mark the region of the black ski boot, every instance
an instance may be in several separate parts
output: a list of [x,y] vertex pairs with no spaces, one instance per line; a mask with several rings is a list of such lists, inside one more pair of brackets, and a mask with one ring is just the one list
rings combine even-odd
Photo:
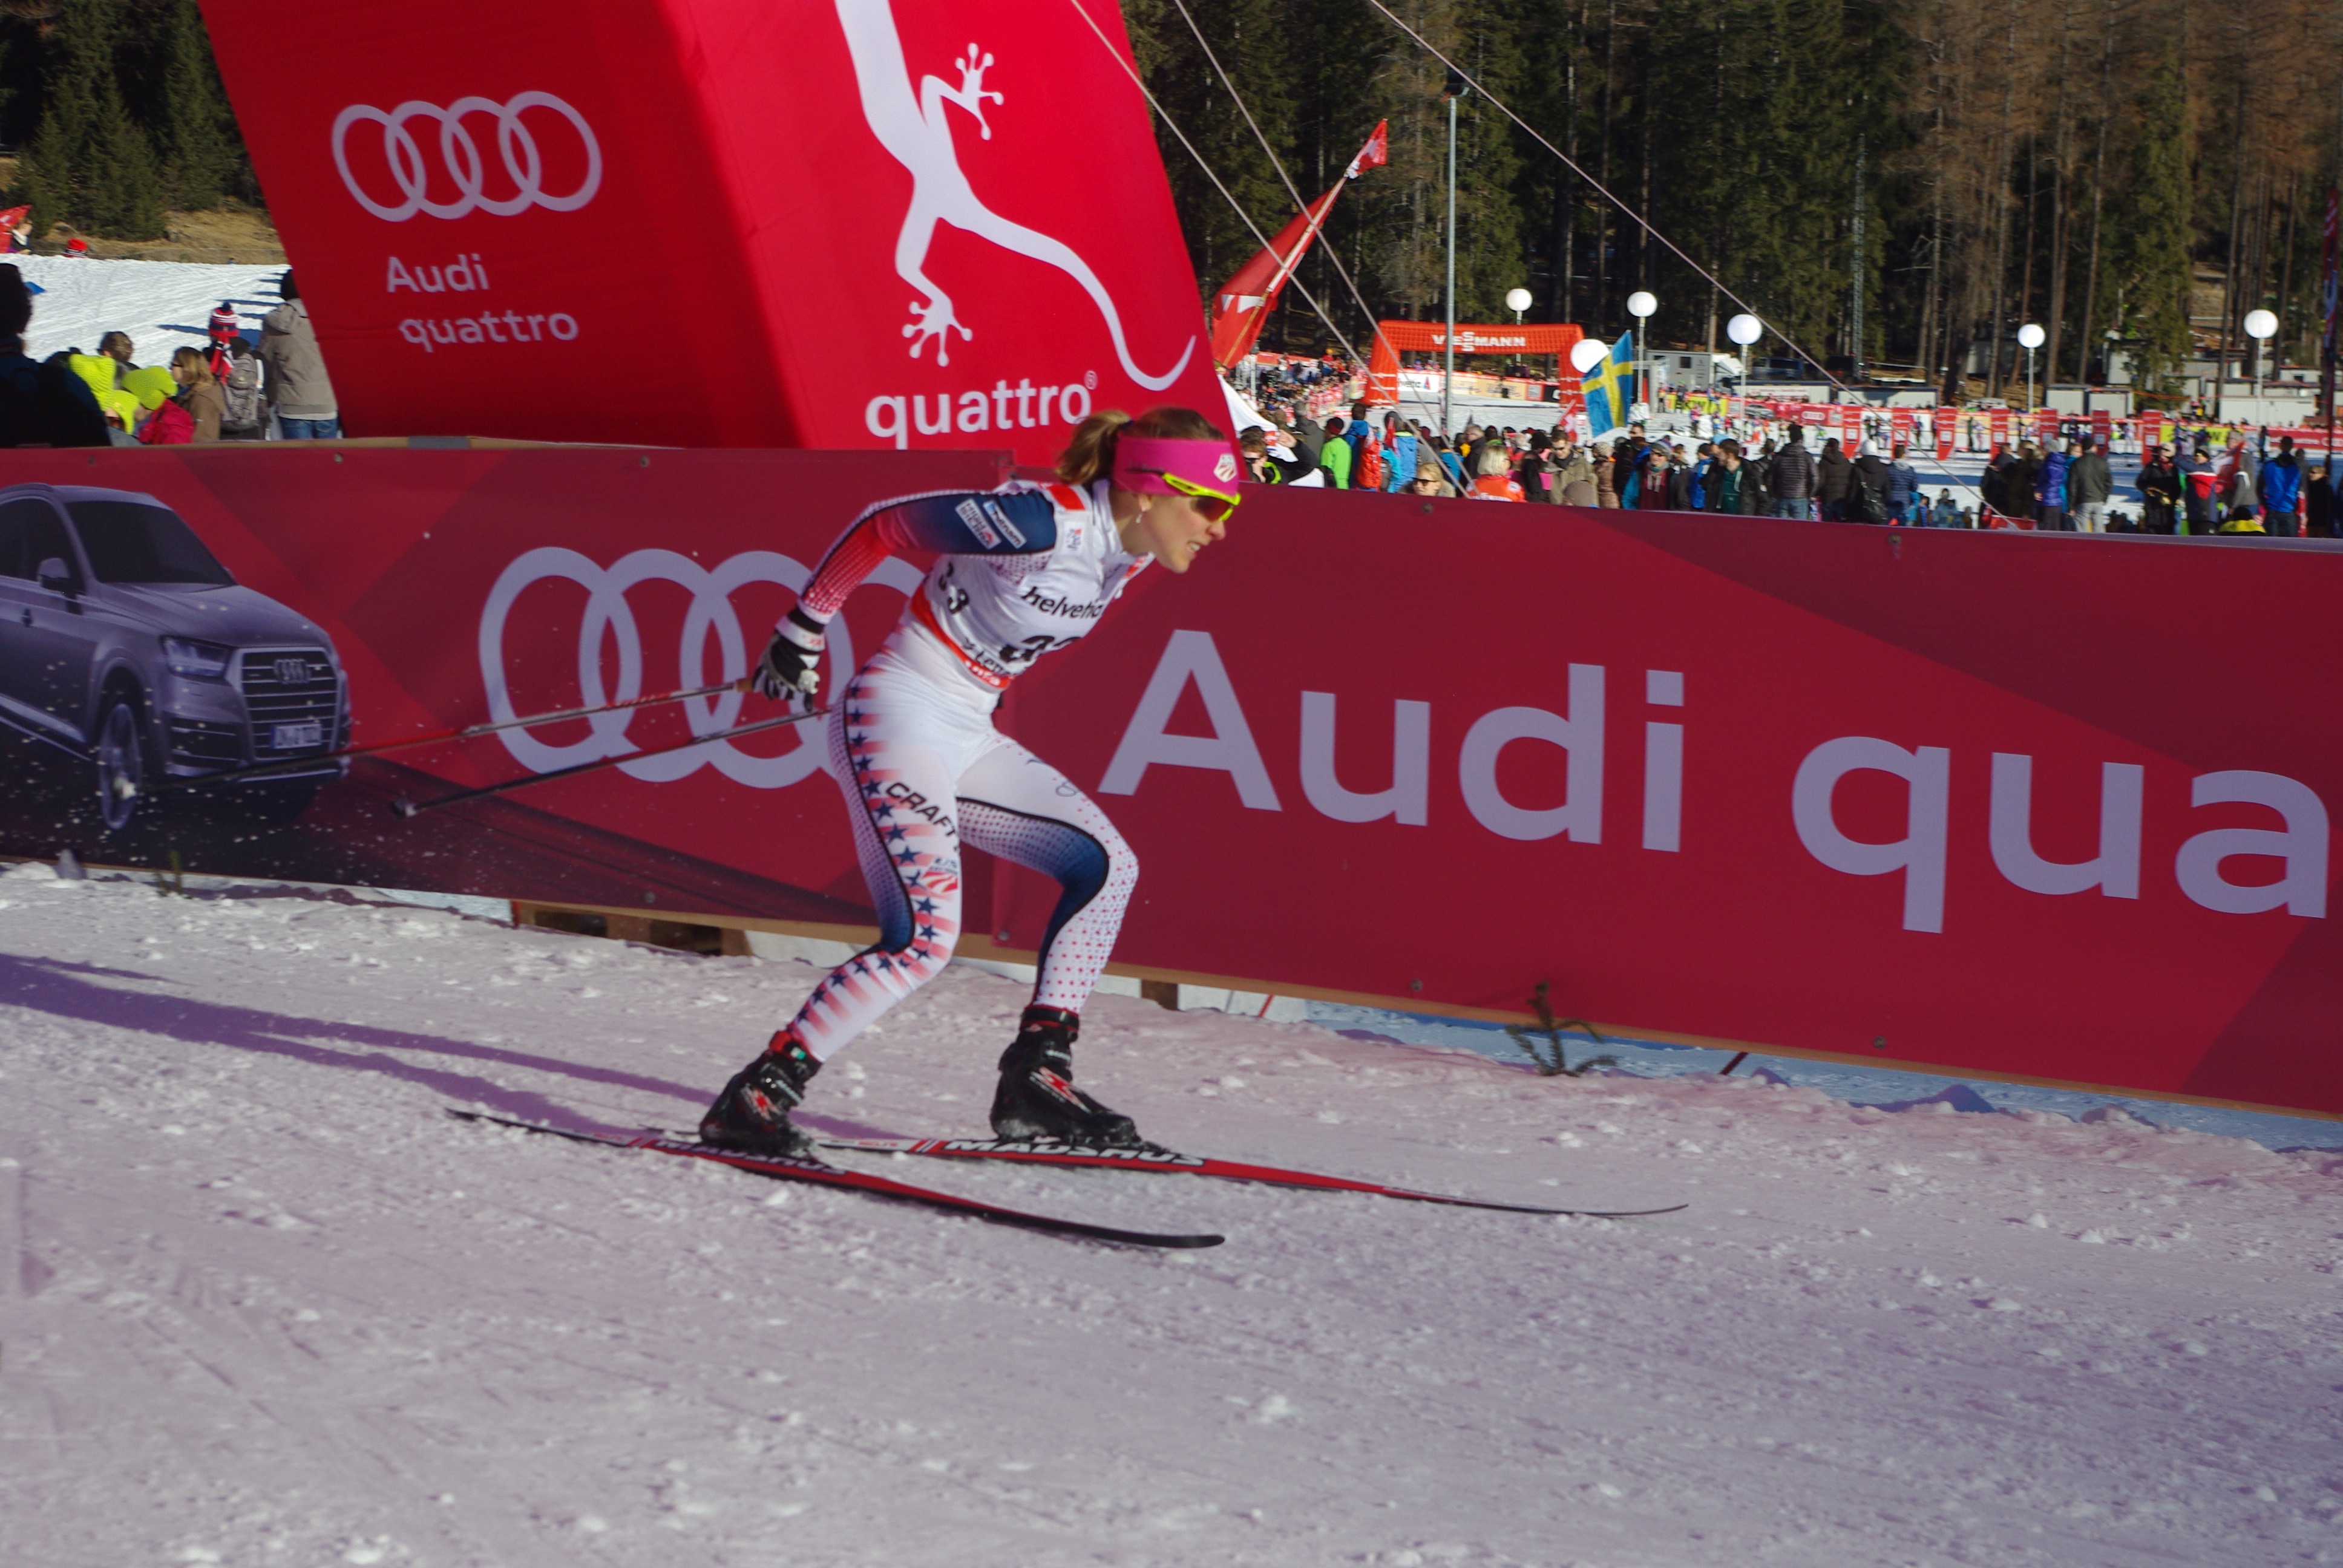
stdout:
[[1131,1119],[1109,1109],[1071,1084],[1071,1050],[1079,1031],[1079,1014],[1058,1009],[1030,1005],[1023,1013],[1018,1035],[999,1061],[1001,1076],[990,1118],[997,1137],[1006,1141],[1046,1140],[1095,1147],[1142,1147]]
[[702,1118],[698,1134],[702,1142],[759,1154],[779,1156],[804,1156],[812,1153],[813,1141],[789,1121],[789,1112],[803,1101],[805,1085],[821,1066],[787,1030],[776,1033],[765,1052],[733,1077]]

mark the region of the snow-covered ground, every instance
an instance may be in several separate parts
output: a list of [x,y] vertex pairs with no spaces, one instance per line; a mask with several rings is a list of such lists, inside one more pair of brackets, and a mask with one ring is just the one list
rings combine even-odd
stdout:
[[134,360],[140,365],[166,365],[172,349],[206,344],[209,312],[225,300],[236,307],[243,327],[256,334],[259,318],[280,303],[277,282],[287,269],[284,265],[216,265],[27,255],[5,257],[44,292],[35,297],[33,319],[26,337],[28,351],[38,358],[72,347],[95,354],[100,337],[110,329],[128,332],[134,342]]
[[[799,963],[693,957],[300,890],[215,884],[167,898],[141,879],[65,882],[33,865],[0,874],[0,1560],[15,1568],[144,1564],[2263,1564],[2343,1561],[2343,1159],[2126,1121],[1871,1110],[1748,1079],[1543,1079],[1480,1056],[1097,998],[1079,1059],[1086,1080],[1155,1136],[1187,1148],[1534,1202],[1692,1205],[1658,1221],[1568,1221],[1142,1175],[890,1163],[891,1175],[1129,1228],[1220,1230],[1229,1242],[1207,1253],[1144,1253],[1007,1231],[870,1199],[456,1123],[448,1106],[611,1128],[683,1124],[811,981]],[[980,1133],[994,1057],[1024,997],[1013,982],[958,969],[873,1030],[815,1084],[812,1120],[833,1131]]]

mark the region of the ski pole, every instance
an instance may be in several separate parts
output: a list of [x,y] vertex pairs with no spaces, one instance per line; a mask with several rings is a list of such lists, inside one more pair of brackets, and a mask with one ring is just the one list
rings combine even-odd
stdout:
[[328,761],[338,761],[442,742],[459,741],[504,731],[749,689],[752,677],[738,680],[592,706],[585,706],[445,729],[312,756],[271,761],[188,778],[160,780],[142,788],[125,779],[118,782],[126,798],[140,793],[156,793],[232,784],[292,771],[305,771]]
[[464,802],[500,795],[521,788],[569,778],[640,759],[656,757],[701,745],[737,739],[765,730],[826,716],[831,709],[822,708],[757,721],[714,734],[640,751],[633,751],[459,792],[420,803],[399,798],[391,808],[401,818],[411,819],[425,812]]

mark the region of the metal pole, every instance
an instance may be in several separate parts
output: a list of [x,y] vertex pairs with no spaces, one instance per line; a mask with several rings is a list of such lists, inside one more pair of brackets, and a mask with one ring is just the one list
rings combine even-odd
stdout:
[[1442,408],[1442,435],[1452,439],[1454,433],[1452,410],[1456,322],[1455,301],[1456,191],[1456,96],[1453,89],[1448,95],[1447,196],[1444,362]]

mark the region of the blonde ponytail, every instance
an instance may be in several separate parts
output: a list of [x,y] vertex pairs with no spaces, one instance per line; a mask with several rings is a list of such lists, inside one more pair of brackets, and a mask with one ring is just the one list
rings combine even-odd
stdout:
[[1119,437],[1124,427],[1141,437],[1200,440],[1227,440],[1227,436],[1199,413],[1184,407],[1167,406],[1150,410],[1136,420],[1118,410],[1103,410],[1082,421],[1055,465],[1058,475],[1070,484],[1085,487],[1100,477],[1111,476]]
[[1065,482],[1081,487],[1111,473],[1120,428],[1131,423],[1130,415],[1112,409],[1097,412],[1082,421],[1057,461],[1056,471]]

